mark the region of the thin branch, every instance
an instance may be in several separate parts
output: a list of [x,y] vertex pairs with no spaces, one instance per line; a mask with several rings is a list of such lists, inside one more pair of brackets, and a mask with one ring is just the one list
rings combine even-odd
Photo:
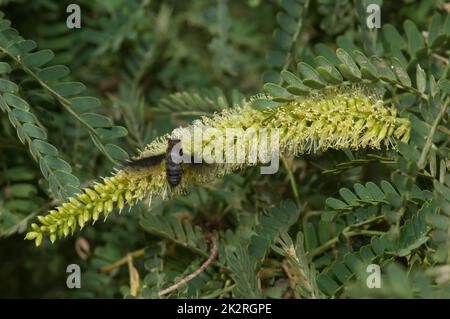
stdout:
[[[302,16],[298,18],[295,31],[292,37],[293,41],[290,43],[287,56],[285,58],[285,62],[282,69],[281,68],[280,72],[288,69],[291,63],[292,51],[296,48],[296,44],[297,40],[299,37],[303,27],[304,18],[307,13],[307,12],[309,5],[310,0],[308,0],[304,2],[302,12]],[[281,85],[283,81],[281,78],[278,84]]]
[[296,295],[296,287],[297,283],[296,276],[293,274],[291,272],[288,265],[288,260],[286,259],[284,259],[281,264],[281,266],[283,270],[286,274],[289,280],[290,287],[293,293],[293,295]]
[[[358,235],[369,236],[381,236],[386,233],[379,231],[373,231],[364,229],[352,231],[352,229],[363,226],[369,224],[373,222],[378,222],[384,219],[384,215],[380,215],[366,220],[357,224],[350,225],[346,227],[342,230],[341,234],[343,234],[347,237],[360,236]],[[312,251],[312,256],[313,258],[318,255],[322,254],[327,250],[333,247],[339,240],[340,234],[325,243],[321,246]]]
[[128,263],[130,257],[134,259],[138,258],[144,255],[145,248],[143,248],[127,254],[126,256],[119,260],[113,263],[103,267],[100,270],[100,272],[105,273],[103,272],[108,272],[112,270],[120,267]]
[[286,159],[282,158],[283,165],[284,165],[287,171],[288,176],[290,181],[292,190],[293,192],[294,198],[298,207],[301,207],[301,203],[299,195],[299,193],[295,179],[295,178],[288,162]]
[[434,53],[432,53],[431,56],[437,60],[438,60],[444,63],[445,64],[449,64],[449,59],[439,55],[440,54]]
[[439,125],[441,126],[438,126],[437,130],[440,132],[450,136],[450,129],[446,128],[448,127],[443,126]]
[[210,256],[208,258],[197,270],[183,278],[173,285],[159,292],[158,295],[161,296],[165,295],[176,290],[181,286],[185,284],[196,277],[206,269],[212,262],[216,257],[218,252],[218,247],[216,238],[212,235],[211,234],[210,239],[210,240],[212,244],[212,248]]
[[133,258],[131,254],[128,254],[127,259],[130,281],[130,291],[131,295],[136,297],[139,293],[140,288],[139,281],[139,274],[137,270],[133,265]]
[[220,297],[224,294],[229,292],[233,290],[237,285],[238,284],[233,284],[221,290],[211,293],[211,294],[200,297],[202,299],[214,299],[218,298],[221,299]]
[[449,99],[447,98],[443,103],[440,111],[433,124],[427,137],[426,142],[421,154],[418,162],[417,165],[419,169],[423,169],[426,165],[427,157],[432,145],[434,134],[435,134],[439,124],[446,112],[449,103]]

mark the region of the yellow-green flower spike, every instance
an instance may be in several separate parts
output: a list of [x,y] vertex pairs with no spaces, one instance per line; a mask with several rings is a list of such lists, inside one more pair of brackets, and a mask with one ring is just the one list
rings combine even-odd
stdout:
[[[298,155],[330,149],[349,149],[354,150],[365,148],[395,147],[397,139],[407,143],[410,135],[410,123],[407,119],[399,118],[395,108],[386,109],[380,96],[365,88],[359,87],[346,87],[295,99],[274,108],[259,110],[252,108],[249,103],[241,107],[231,108],[193,122],[189,127],[175,129],[172,133],[157,139],[148,145],[137,158],[142,158],[166,152],[168,137],[180,138],[183,151],[191,149],[190,155],[209,149],[213,139],[225,156],[239,147],[245,147],[245,154],[249,154],[253,142],[259,142],[263,137],[259,134],[255,135],[256,140],[247,140],[243,143],[233,140],[225,140],[226,130],[231,128],[245,130],[251,128],[256,131],[266,129],[277,129],[279,133],[278,149],[282,155]],[[138,201],[158,195],[165,198],[171,191],[166,180],[165,165],[162,163],[150,169],[135,169],[125,168],[118,170],[111,176],[84,190],[53,210],[47,215],[38,217],[41,226],[31,224],[32,229],[24,239],[33,240],[39,247],[44,236],[49,236],[52,242],[73,233],[78,227],[82,228],[89,222],[95,223],[102,214],[105,219],[116,206],[120,212],[126,204],[132,206]],[[180,194],[184,193],[197,184],[207,183],[222,176],[247,166],[259,164],[246,157],[235,163],[217,163],[199,168],[183,167],[182,183],[171,192]],[[193,145],[192,140],[196,130],[203,130],[214,129],[219,134],[200,136],[200,143]]]

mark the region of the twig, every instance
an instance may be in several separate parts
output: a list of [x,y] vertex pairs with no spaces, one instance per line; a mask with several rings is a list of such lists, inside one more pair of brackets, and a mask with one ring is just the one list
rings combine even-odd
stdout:
[[281,266],[283,270],[286,274],[289,280],[290,287],[294,294],[295,294],[296,286],[296,278],[294,274],[292,274],[289,268],[287,259],[284,259],[281,264]]
[[440,132],[450,136],[450,129],[449,129],[446,127],[439,125],[441,126],[438,126],[437,130]]
[[233,284],[221,290],[214,292],[209,295],[206,295],[199,298],[203,299],[214,299],[218,297],[219,297],[220,300],[220,296],[233,290],[237,285],[238,284]]
[[191,280],[196,277],[206,269],[216,257],[218,252],[218,248],[217,241],[213,235],[209,235],[211,236],[209,238],[212,244],[212,248],[211,253],[207,260],[202,264],[200,268],[180,280],[173,285],[159,292],[158,295],[161,296],[165,295],[171,292],[176,290],[181,286],[185,284]]
[[[384,215],[380,215],[382,216],[377,216],[366,220],[357,224],[350,225],[344,228],[342,232],[346,237],[350,237],[362,235],[369,236],[383,236],[384,232],[372,230],[368,230],[362,229],[356,231],[352,231],[352,229],[363,226],[369,224],[373,222],[377,222],[384,219]],[[339,240],[339,234],[325,243],[321,246],[312,251],[312,258],[323,253],[327,250],[335,245]]]
[[128,263],[130,257],[134,259],[137,258],[138,258],[144,255],[145,248],[143,248],[127,254],[126,256],[119,260],[113,263],[103,267],[100,270],[100,272],[108,272],[112,270],[120,267],[123,265]]
[[435,53],[432,53],[431,56],[436,59],[444,63],[445,64],[449,64],[448,58],[446,58]]
[[291,185],[292,190],[293,192],[294,198],[298,207],[301,207],[301,203],[297,186],[294,175],[291,169],[289,164],[286,159],[282,158],[282,161],[286,169]]
[[419,169],[423,169],[426,165],[427,157],[432,145],[434,135],[440,122],[444,116],[446,112],[449,103],[449,99],[447,98],[443,103],[440,111],[433,124],[427,137],[426,142],[421,154],[418,162],[417,165]]
[[131,295],[136,297],[139,293],[140,288],[139,279],[139,274],[137,270],[133,265],[133,258],[131,254],[128,254],[127,259],[130,281],[130,291]]
[[445,4],[444,3],[443,8],[445,11],[450,13],[450,4]]
[[[309,5],[310,0],[308,0],[304,2],[302,10],[302,17],[299,18],[297,23],[296,26],[295,31],[292,37],[295,40],[291,42],[289,46],[288,53],[285,59],[285,62],[282,69],[280,71],[288,70],[289,67],[292,61],[291,60],[291,59],[293,48],[295,52],[296,51],[296,47],[295,45],[300,36],[300,34],[302,30],[304,21],[304,17],[307,13],[307,12]],[[281,85],[283,81],[281,78],[277,84]]]

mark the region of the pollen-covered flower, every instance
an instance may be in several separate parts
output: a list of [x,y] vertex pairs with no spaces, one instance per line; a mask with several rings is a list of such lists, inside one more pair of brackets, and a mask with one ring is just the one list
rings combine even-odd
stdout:
[[102,214],[105,219],[116,206],[121,212],[125,204],[132,205],[140,200],[158,195],[165,198],[171,195],[184,193],[197,184],[207,183],[247,166],[268,163],[274,156],[298,155],[331,149],[350,149],[395,147],[396,140],[409,141],[410,123],[407,119],[399,118],[394,107],[389,109],[384,106],[382,98],[372,91],[362,87],[345,87],[311,95],[286,102],[276,107],[260,110],[251,107],[250,102],[241,107],[234,107],[193,122],[190,126],[177,129],[147,145],[136,159],[140,159],[162,154],[166,151],[168,138],[179,139],[183,156],[181,184],[172,189],[167,182],[165,166],[163,161],[152,166],[138,168],[125,166],[92,187],[84,189],[82,193],[71,198],[65,203],[51,211],[45,216],[38,216],[41,225],[31,224],[32,230],[26,235],[26,239],[35,240],[36,245],[40,245],[44,235],[48,235],[52,241],[73,233],[78,227],[82,228],[87,222],[95,222]]

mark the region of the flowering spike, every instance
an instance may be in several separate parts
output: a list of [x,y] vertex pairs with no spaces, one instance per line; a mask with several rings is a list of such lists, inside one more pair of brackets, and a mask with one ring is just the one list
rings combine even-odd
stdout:
[[[94,224],[103,213],[105,220],[116,206],[121,212],[126,203],[130,206],[145,198],[151,198],[156,195],[170,198],[173,193],[184,194],[194,185],[208,182],[247,166],[256,165],[264,162],[247,156],[242,157],[233,154],[240,147],[244,148],[245,154],[251,154],[253,145],[269,140],[262,131],[276,129],[279,133],[279,142],[276,150],[274,144],[266,143],[269,151],[279,151],[281,155],[298,155],[330,149],[351,149],[391,147],[395,147],[395,139],[408,142],[410,134],[410,120],[398,117],[395,107],[386,108],[380,96],[367,88],[359,87],[345,87],[338,89],[324,91],[305,97],[293,99],[274,108],[259,110],[252,108],[249,102],[243,106],[226,109],[219,113],[195,121],[188,127],[175,129],[171,134],[160,137],[145,147],[137,159],[147,157],[165,152],[169,138],[180,138],[182,151],[195,157],[200,151],[200,159],[211,150],[211,146],[214,141],[224,159],[230,154],[234,161],[207,165],[195,169],[189,166],[183,166],[183,177],[179,186],[172,190],[167,183],[164,163],[149,169],[135,169],[129,168],[115,169],[112,176],[103,178],[91,187],[84,189],[82,193],[74,196],[65,203],[50,212],[51,218],[39,216],[40,226],[32,223],[31,230],[24,238],[35,241],[36,245],[41,245],[43,235],[49,235],[52,242],[56,239],[56,234],[60,238],[74,232],[78,225],[81,229],[90,219]],[[246,136],[243,142],[225,138],[226,130],[231,128],[243,130],[252,129],[256,133]],[[214,134],[204,134],[192,145],[192,136],[195,140],[196,129],[202,132],[215,129]]]

